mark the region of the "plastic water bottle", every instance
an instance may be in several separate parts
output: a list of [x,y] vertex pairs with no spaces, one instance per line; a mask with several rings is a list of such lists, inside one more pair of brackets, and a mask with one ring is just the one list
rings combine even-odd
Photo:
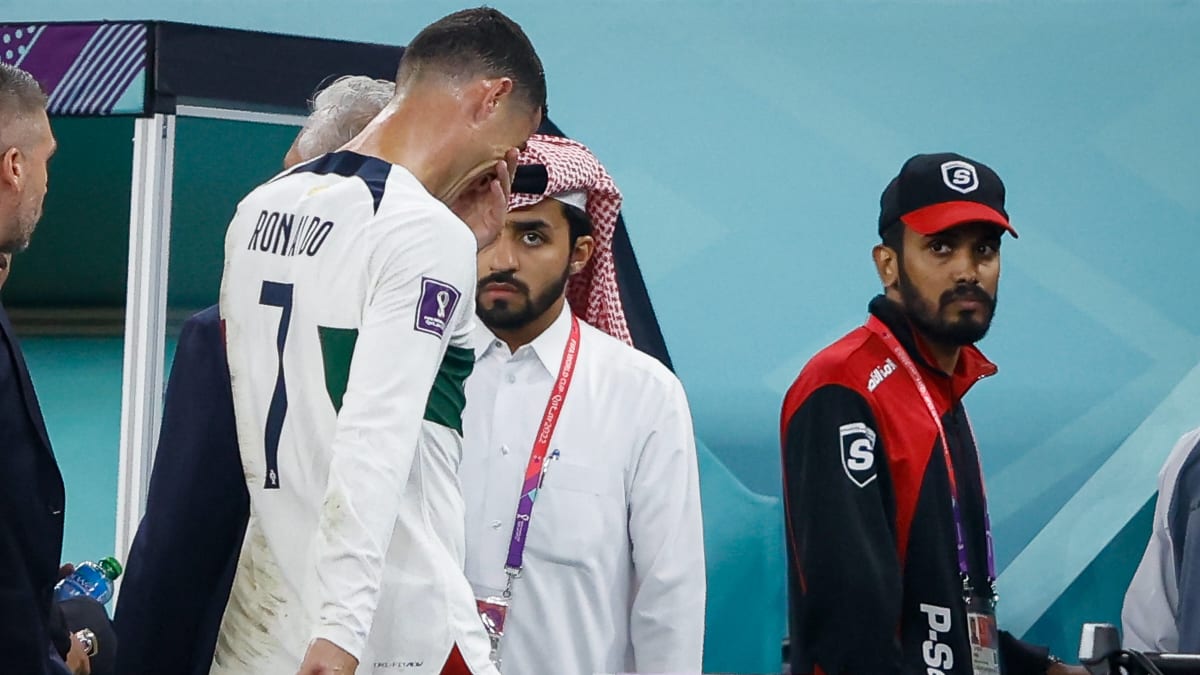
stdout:
[[90,597],[105,605],[112,597],[114,589],[113,582],[122,574],[123,568],[114,557],[105,557],[97,563],[89,561],[78,564],[72,573],[60,581],[55,587],[55,600],[62,601],[74,597]]

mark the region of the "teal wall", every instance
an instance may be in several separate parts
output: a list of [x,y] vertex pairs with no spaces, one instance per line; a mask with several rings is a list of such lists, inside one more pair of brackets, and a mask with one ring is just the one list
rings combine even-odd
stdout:
[[95,560],[112,553],[114,545],[121,396],[122,342],[120,338],[64,338],[25,339],[23,349],[41,404],[51,442],[55,450],[67,489],[67,501],[63,561]]
[[[876,285],[869,261],[879,191],[906,156],[919,151],[957,150],[989,162],[1008,183],[1011,215],[1022,236],[1004,248],[1004,277],[997,323],[983,346],[1002,369],[968,400],[984,452],[1002,576],[1001,622],[1070,655],[1082,620],[1115,620],[1124,586],[1147,534],[1144,514],[1158,468],[1178,434],[1200,424],[1200,321],[1188,294],[1200,232],[1200,3],[1191,0],[1067,2],[620,0],[582,2],[515,0],[498,4],[526,26],[546,63],[554,121],[595,148],[626,193],[625,215],[667,341],[693,404],[698,434],[715,457],[703,480],[713,486],[718,469],[766,500],[763,511],[737,510],[753,496],[722,488],[731,507],[705,502],[711,541],[737,530],[730,513],[756,513],[754,527],[770,534],[778,521],[777,414],[783,391],[809,356],[861,320]],[[402,44],[423,24],[459,6],[448,2],[157,0],[20,2],[0,0],[0,16],[11,19],[157,18]],[[219,221],[237,199],[219,166],[273,166],[284,140],[264,135],[261,145],[202,144],[180,153],[180,161],[218,166],[217,175],[188,179],[212,187],[176,204],[177,221]],[[219,245],[219,231],[204,229],[193,250],[207,252],[176,269],[197,279],[202,291],[175,302],[200,305],[215,275],[206,259]],[[764,617],[759,633],[780,632],[778,586],[746,593],[745,614]],[[751,671],[774,658],[758,647],[719,654],[712,668]],[[52,180],[53,198],[70,200],[86,177]],[[82,543],[79,519],[107,513],[69,513],[69,549]],[[114,424],[97,414],[96,439],[115,447]],[[63,413],[51,421],[56,438],[78,423]],[[739,592],[727,578],[715,577],[714,592]],[[755,550],[778,559],[775,543],[764,538]]]

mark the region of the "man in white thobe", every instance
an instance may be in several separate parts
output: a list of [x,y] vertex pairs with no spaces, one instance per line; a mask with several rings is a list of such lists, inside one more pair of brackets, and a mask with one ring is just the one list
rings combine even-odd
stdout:
[[[467,509],[467,575],[479,599],[508,607],[497,651],[502,672],[524,675],[590,675],[594,673],[697,673],[701,669],[706,581],[696,453],[690,412],[681,383],[664,365],[632,347],[617,288],[611,245],[621,198],[609,175],[583,145],[563,139],[533,136],[522,153],[508,219],[498,239],[479,253],[474,373],[467,379],[463,458],[460,473]],[[544,460],[529,463],[541,434]]]

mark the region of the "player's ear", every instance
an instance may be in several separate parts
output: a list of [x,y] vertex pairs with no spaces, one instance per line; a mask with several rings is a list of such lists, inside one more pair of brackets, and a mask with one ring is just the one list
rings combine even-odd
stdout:
[[477,93],[478,97],[474,112],[475,122],[482,122],[497,114],[508,106],[513,105],[511,94],[514,88],[514,81],[509,77],[485,78],[477,82],[478,89]]
[[872,255],[880,281],[885,289],[895,288],[898,282],[899,270],[899,257],[897,252],[885,244],[881,243],[872,248]]

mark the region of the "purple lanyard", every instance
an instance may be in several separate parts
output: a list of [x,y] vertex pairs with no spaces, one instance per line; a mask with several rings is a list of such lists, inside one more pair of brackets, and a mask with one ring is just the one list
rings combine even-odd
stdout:
[[[554,431],[560,417],[560,413],[571,383],[578,354],[580,331],[578,319],[572,314],[571,331],[563,353],[560,369],[543,415],[527,466],[521,495],[518,504],[505,569],[511,586],[512,579],[520,575],[523,564],[523,555],[534,503],[548,467],[546,457]],[[557,450],[550,458],[557,456]]]
[[[917,367],[907,352],[881,321],[872,317],[866,327],[880,337],[905,368],[924,402],[937,430],[941,443],[949,482],[956,539],[958,565],[964,588],[964,596],[968,601],[973,590],[970,583],[968,561],[957,481],[947,437],[936,406]],[[980,468],[980,485],[983,492],[983,505],[987,559],[988,588],[991,592],[993,603],[997,597],[995,592],[996,578],[995,562],[992,533],[982,472],[982,461],[978,460]],[[975,444],[978,459],[978,445],[972,429],[972,439]]]

